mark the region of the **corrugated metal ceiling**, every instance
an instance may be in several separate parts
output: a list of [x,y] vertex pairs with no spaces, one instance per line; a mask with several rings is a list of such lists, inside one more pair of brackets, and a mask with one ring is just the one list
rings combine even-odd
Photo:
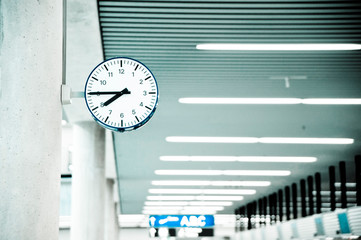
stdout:
[[[115,135],[121,198],[124,213],[140,213],[151,180],[168,180],[177,178],[154,176],[154,169],[190,168],[195,169],[290,169],[293,175],[288,178],[271,178],[273,188],[259,191],[257,198],[304,176],[306,172],[323,171],[333,162],[353,155],[360,142],[348,148],[328,146],[286,147],[282,145],[224,146],[165,143],[165,137],[173,135],[214,136],[228,136],[349,137],[360,138],[358,120],[361,113],[358,107],[270,106],[186,106],[178,103],[178,97],[352,97],[361,97],[361,51],[286,52],[248,51],[201,51],[196,49],[196,44],[207,43],[361,43],[361,3],[357,1],[272,0],[214,1],[191,0],[119,1],[99,1],[98,7],[104,54],[105,59],[117,56],[125,56],[140,60],[150,68],[157,78],[160,90],[159,108],[149,124],[135,133]],[[277,155],[316,156],[320,160],[314,164],[257,164],[205,163],[189,164],[160,162],[159,155],[185,155]],[[284,77],[291,77],[290,88],[285,87]],[[232,213],[235,205],[224,211]]]
[[[179,80],[179,76],[174,72],[180,72],[184,77],[183,81],[201,81],[206,77],[208,81],[216,81],[225,76],[238,83],[240,74],[243,79],[266,80],[264,84],[268,84],[270,77],[288,74],[295,76],[304,76],[306,71],[322,77],[322,73],[338,71],[338,67],[352,72],[357,71],[360,55],[347,52],[306,52],[299,54],[281,52],[212,51],[214,52],[196,50],[196,44],[205,43],[358,43],[361,36],[361,3],[356,1],[318,1],[306,0],[300,1],[290,0],[286,1],[274,0],[238,1],[190,1],[99,1],[99,14],[105,59],[117,56],[128,56],[144,62],[158,73],[159,77],[168,79],[165,84],[169,84],[174,79]],[[338,74],[329,74],[331,78],[341,78]]]

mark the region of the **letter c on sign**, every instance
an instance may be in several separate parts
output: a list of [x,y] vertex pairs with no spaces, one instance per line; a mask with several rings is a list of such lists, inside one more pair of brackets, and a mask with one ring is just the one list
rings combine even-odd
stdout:
[[206,220],[205,216],[199,216],[198,219],[198,226],[202,227],[206,225],[206,221],[204,220]]

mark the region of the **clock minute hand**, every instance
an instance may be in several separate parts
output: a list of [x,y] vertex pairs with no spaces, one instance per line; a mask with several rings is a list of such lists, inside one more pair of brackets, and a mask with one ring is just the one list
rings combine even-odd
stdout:
[[111,98],[105,102],[104,101],[104,106],[107,106],[114,101],[124,94],[130,94],[131,92],[126,88],[124,89],[123,90],[119,92]]
[[121,92],[122,91],[106,91],[102,92],[96,91],[98,92],[88,92],[89,95],[102,95],[117,94]]

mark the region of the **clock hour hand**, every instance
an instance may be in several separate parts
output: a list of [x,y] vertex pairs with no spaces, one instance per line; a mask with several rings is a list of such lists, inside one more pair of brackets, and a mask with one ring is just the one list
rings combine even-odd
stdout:
[[117,93],[111,98],[105,102],[104,101],[104,106],[107,106],[108,105],[120,97],[124,94],[130,94],[131,92],[126,88],[121,91]]

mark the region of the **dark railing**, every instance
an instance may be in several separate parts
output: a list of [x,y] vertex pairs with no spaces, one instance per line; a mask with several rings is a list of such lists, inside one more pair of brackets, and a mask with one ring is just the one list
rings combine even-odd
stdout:
[[[236,219],[238,222],[237,227],[237,231],[243,231],[249,229],[253,229],[268,224],[296,219],[300,216],[305,217],[315,214],[319,214],[326,211],[333,211],[337,208],[346,208],[352,206],[361,206],[361,155],[357,155],[354,160],[355,166],[355,183],[347,183],[346,162],[343,161],[339,162],[339,182],[336,182],[336,171],[335,166],[328,167],[328,178],[329,186],[327,190],[321,191],[322,187],[321,180],[321,174],[317,171],[314,176],[308,175],[307,180],[301,179],[299,183],[299,187],[294,183],[268,195],[235,209]],[[256,217],[259,221],[256,223]]]

